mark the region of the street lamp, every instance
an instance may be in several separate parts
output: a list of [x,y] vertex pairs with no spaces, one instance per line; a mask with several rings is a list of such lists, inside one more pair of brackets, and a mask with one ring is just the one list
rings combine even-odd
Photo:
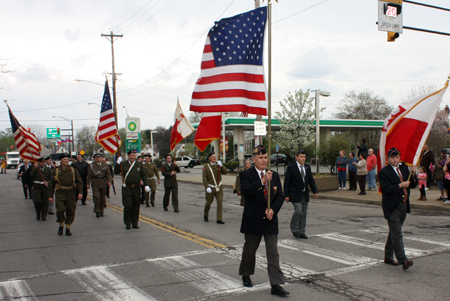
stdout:
[[325,91],[321,91],[320,89],[317,89],[310,92],[315,92],[315,96],[316,122],[316,173],[318,176],[319,172],[319,158],[318,158],[320,143],[320,101],[319,96],[329,97],[332,93]]
[[100,107],[101,107],[101,105],[96,103],[89,102],[88,105],[94,105]]
[[124,106],[122,107],[125,109],[127,116],[128,119],[129,115],[126,107]]
[[157,133],[157,131],[151,131],[150,133],[151,137],[151,141],[152,157],[152,162],[153,162],[155,154],[153,146],[153,133]]
[[80,82],[86,82],[98,85],[103,86],[103,84],[98,83],[87,80],[80,79],[76,79],[73,81]]
[[[65,120],[71,124],[71,128],[72,144],[72,151],[75,151],[74,144],[74,137],[73,124],[73,120],[71,120],[61,116],[52,116],[52,118],[60,118],[64,120]],[[69,145],[69,152],[71,155],[70,143]]]

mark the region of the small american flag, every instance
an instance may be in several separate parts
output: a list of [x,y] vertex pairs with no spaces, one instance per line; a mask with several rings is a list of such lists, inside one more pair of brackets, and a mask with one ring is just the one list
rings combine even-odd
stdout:
[[120,138],[118,134],[116,122],[112,106],[108,83],[106,80],[100,115],[100,120],[97,132],[95,138],[97,143],[98,143],[105,149],[112,154],[116,153],[121,144]]
[[40,157],[41,145],[35,135],[21,126],[19,122],[15,117],[10,108],[8,104],[8,108],[12,130],[14,137],[15,142],[19,152],[22,158],[34,162]]
[[233,17],[221,19],[209,31],[203,53],[200,76],[195,86],[189,111],[200,112],[239,112],[263,115],[267,115],[267,91],[264,78],[263,56],[264,38],[267,16],[267,7],[262,7]]

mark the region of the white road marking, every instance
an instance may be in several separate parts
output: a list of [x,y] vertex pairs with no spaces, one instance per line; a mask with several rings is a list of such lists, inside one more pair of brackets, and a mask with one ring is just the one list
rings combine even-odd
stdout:
[[26,282],[22,280],[15,280],[11,281],[0,282],[0,296],[1,300],[21,300],[25,301],[32,300],[37,300],[30,288]]
[[96,267],[92,269],[85,269],[73,270],[69,272],[66,272],[66,274],[76,279],[81,286],[82,286],[98,300],[111,300],[115,301],[132,300],[157,300],[125,280],[106,267]]
[[[405,239],[420,242],[430,244],[439,245],[445,247],[449,247],[450,249],[450,243],[449,241],[437,240],[432,240],[413,235],[412,236],[408,235],[402,237]],[[387,231],[368,230],[362,230],[359,232],[374,233],[380,234],[384,233],[387,237],[388,233],[388,229],[385,230]]]

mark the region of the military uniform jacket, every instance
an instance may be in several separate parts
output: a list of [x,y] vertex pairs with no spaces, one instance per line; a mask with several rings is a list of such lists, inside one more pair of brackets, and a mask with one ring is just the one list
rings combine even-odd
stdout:
[[156,185],[156,181],[155,176],[159,181],[160,179],[160,177],[159,172],[155,163],[151,162],[149,163],[143,163],[143,169],[144,169],[146,174],[149,181],[150,186],[154,186]]
[[106,187],[106,184],[112,182],[111,174],[110,171],[109,166],[107,163],[101,162],[100,165],[98,163],[94,162],[93,163],[89,165],[88,169],[87,180],[87,185],[90,185],[92,183],[93,188],[94,186],[99,188]]
[[172,176],[171,173],[172,170],[175,170],[178,174],[180,171],[180,169],[178,165],[175,165],[175,169],[174,167],[174,163],[173,163],[169,166],[167,162],[166,162],[162,165],[161,170],[161,172],[164,177],[165,177],[164,182],[164,187],[174,187],[178,186],[177,183],[176,174]]
[[[133,163],[132,163],[127,160],[115,165],[114,172],[115,174],[119,174],[122,173],[122,179],[125,179],[125,184],[130,185],[140,185],[140,183],[141,179],[144,183],[144,186],[149,186],[149,182],[144,169],[143,170],[143,165],[141,162],[135,161],[134,167],[130,170],[129,174],[128,171]],[[126,176],[127,174],[128,173],[128,176]]]
[[[212,189],[221,187],[222,174],[227,174],[228,172],[227,168],[223,166],[219,168],[219,167],[218,163],[214,164],[209,163],[204,166],[203,171],[203,183],[206,190],[209,186]],[[218,187],[215,186],[217,185]]]
[[[33,183],[33,189],[37,190],[41,190],[48,189],[52,176],[52,170],[46,166],[44,165],[42,169],[39,165],[37,168],[33,166],[30,172],[30,176],[31,180]],[[48,182],[48,186],[46,186],[45,186],[44,182]],[[40,168],[40,173],[39,171]]]
[[[59,166],[52,171],[52,179],[49,186],[49,191],[50,195],[53,195],[54,190],[61,190],[65,191],[73,189],[77,189],[77,191],[83,191],[83,182],[81,177],[77,170],[70,166],[65,167]],[[75,182],[74,179],[74,174],[75,176]]]

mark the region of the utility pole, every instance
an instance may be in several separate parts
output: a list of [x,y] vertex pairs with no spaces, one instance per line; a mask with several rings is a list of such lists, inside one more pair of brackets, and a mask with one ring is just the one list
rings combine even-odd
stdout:
[[[117,111],[116,90],[116,79],[117,81],[115,70],[114,49],[114,38],[124,37],[123,36],[123,34],[118,35],[114,35],[112,30],[111,32],[110,30],[110,34],[101,34],[102,37],[106,37],[111,43],[112,59],[112,80],[113,100],[113,107],[114,115],[117,126],[118,128],[118,115]],[[120,147],[117,152],[117,156],[121,156],[120,149]]]

